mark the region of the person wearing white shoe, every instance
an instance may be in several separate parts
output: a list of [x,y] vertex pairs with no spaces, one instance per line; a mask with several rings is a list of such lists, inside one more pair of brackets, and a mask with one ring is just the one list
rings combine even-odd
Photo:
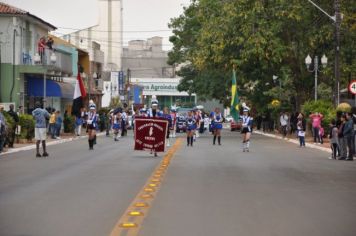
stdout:
[[252,125],[253,119],[250,115],[249,113],[250,109],[244,102],[242,105],[243,109],[242,122],[242,128],[241,132],[243,137],[243,152],[249,152],[250,143],[250,139],[252,131]]

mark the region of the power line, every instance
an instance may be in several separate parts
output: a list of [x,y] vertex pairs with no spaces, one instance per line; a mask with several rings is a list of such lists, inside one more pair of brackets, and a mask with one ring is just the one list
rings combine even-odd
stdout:
[[[67,27],[56,27],[60,29],[65,29],[79,31],[84,31],[101,32],[112,32],[129,33],[142,33],[163,32],[170,32],[171,30],[164,29],[152,30],[141,30],[131,31],[117,30],[119,31],[111,30],[95,30],[91,29],[92,27],[85,28],[83,29],[79,29]],[[93,27],[95,27],[94,25]],[[75,33],[74,31],[73,33]]]

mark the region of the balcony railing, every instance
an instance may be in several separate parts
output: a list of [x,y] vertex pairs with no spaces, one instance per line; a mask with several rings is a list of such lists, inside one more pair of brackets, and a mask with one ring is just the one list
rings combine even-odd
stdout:
[[[45,49],[44,52],[39,54],[39,62],[36,62],[35,57],[31,58],[33,64],[41,65],[46,66],[51,66],[52,70],[60,72],[64,74],[71,75],[73,74],[72,61],[72,57],[70,54],[62,52],[57,50],[53,50]],[[53,57],[51,58],[52,54],[54,54],[56,59],[57,60],[53,61]]]

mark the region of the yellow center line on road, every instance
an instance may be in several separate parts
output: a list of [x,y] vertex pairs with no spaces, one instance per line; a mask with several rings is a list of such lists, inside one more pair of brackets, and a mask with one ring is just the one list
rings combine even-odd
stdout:
[[140,191],[118,221],[111,232],[110,236],[137,236],[142,226],[143,221],[145,217],[147,217],[149,211],[155,198],[156,197],[161,186],[168,168],[171,163],[171,160],[176,152],[181,146],[182,140],[179,138],[172,147],[168,151],[161,162],[157,166]]

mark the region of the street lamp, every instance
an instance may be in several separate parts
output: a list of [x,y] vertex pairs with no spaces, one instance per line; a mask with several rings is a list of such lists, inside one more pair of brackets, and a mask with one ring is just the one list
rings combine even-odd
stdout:
[[[278,80],[279,82],[279,98],[281,101],[281,92],[282,88],[281,79]],[[273,75],[272,77],[274,84],[275,84],[277,80],[278,78],[278,76]]]
[[[40,55],[37,52],[34,56],[34,62],[37,64],[41,64],[41,62],[43,66],[46,66],[46,69],[43,76],[44,78],[44,82],[43,97],[43,101],[44,109],[46,106],[46,74],[48,71],[48,66],[45,62],[45,60],[40,60],[42,59]],[[57,57],[55,53],[53,51],[50,56],[50,61],[51,65],[54,65],[56,63],[57,59]]]
[[[319,61],[318,56],[315,56],[314,59],[314,65],[312,70],[309,69],[309,68],[312,63],[312,59],[309,54],[308,54],[306,58],[305,59],[305,63],[308,71],[310,72],[314,72],[315,82],[315,101],[317,101],[317,89],[318,83],[317,79],[318,75],[318,72],[321,72],[321,69],[319,69]],[[324,69],[326,67],[328,58],[324,54],[321,59],[321,63]]]

